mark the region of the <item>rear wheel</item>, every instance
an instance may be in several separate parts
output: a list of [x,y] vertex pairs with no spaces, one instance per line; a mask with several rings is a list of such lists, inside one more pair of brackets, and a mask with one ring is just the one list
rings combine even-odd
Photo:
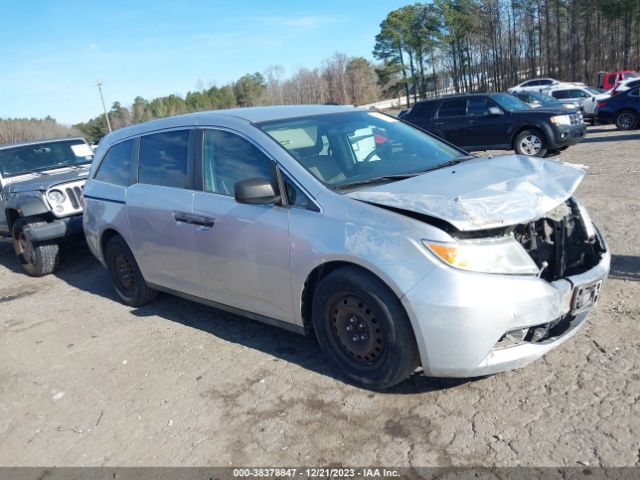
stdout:
[[514,148],[517,154],[529,156],[544,157],[546,154],[548,148],[544,134],[540,130],[534,129],[522,131],[516,138],[514,144]]
[[110,279],[116,292],[125,304],[134,307],[140,307],[155,299],[158,295],[157,291],[148,287],[144,279],[132,253],[124,240],[119,236],[115,236],[108,241],[105,250],[105,261]]
[[638,116],[634,111],[626,110],[621,112],[617,113],[614,119],[614,122],[618,130],[631,130],[635,129],[638,125],[639,121]]
[[35,277],[40,277],[52,273],[55,269],[58,263],[59,255],[59,245],[53,242],[39,243],[32,242],[25,231],[25,226],[36,227],[48,223],[39,217],[33,217],[31,218],[21,218],[17,219],[13,227],[13,240],[14,250],[23,269],[28,275]]
[[413,331],[405,311],[395,294],[382,282],[370,273],[354,267],[342,267],[328,274],[319,284],[314,295],[312,321],[321,348],[355,383],[368,388],[381,389],[391,387],[408,377],[419,365],[419,356]]

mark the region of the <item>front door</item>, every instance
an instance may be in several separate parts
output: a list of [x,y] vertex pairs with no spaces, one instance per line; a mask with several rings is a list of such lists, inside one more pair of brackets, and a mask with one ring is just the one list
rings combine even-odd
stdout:
[[[465,147],[470,149],[477,148],[491,148],[489,147],[503,148],[509,146],[509,138],[508,134],[510,126],[508,115],[487,97],[470,97],[468,101],[468,125],[465,135]],[[490,107],[498,108],[503,114],[496,114],[489,111]]]
[[251,205],[237,203],[234,197],[235,182],[251,178],[260,177],[275,179],[274,163],[255,145],[239,135],[230,131],[206,128],[202,133],[202,177],[203,191],[195,193],[193,213],[197,216],[210,218],[214,225],[209,229],[197,229],[195,233],[195,245],[198,257],[198,263],[206,289],[206,298],[212,301],[272,318],[288,321],[292,319],[292,298],[289,265],[289,210],[275,205]]
[[467,125],[466,104],[466,98],[462,97],[458,97],[443,101],[439,109],[437,116],[434,120],[433,133],[443,138],[453,144],[459,146],[465,145],[465,130]]

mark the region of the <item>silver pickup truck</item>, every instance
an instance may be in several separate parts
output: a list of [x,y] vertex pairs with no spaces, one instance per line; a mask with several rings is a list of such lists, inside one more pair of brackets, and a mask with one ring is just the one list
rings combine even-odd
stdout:
[[0,145],[0,237],[12,241],[17,256],[25,272],[32,276],[42,276],[53,272],[58,262],[59,244],[62,239],[82,234],[83,195],[82,191],[94,153],[83,138],[67,138],[15,144]]

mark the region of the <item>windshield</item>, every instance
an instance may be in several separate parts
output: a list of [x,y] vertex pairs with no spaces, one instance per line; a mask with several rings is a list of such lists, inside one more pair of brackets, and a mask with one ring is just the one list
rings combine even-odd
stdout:
[[529,110],[531,109],[531,107],[519,99],[509,94],[503,93],[491,94],[491,98],[495,101],[504,109],[510,112],[516,111]]
[[0,149],[0,172],[4,178],[65,167],[90,164],[92,159],[92,153],[89,146],[81,139],[63,141],[46,142]]
[[544,94],[534,92],[530,94],[531,98],[539,102],[543,106],[562,106],[562,103],[554,98]]
[[434,168],[460,158],[466,158],[467,154],[393,117],[375,112],[355,111],[346,113],[328,114],[262,123],[257,126],[272,137],[296,160],[319,180],[331,188],[375,181],[389,181],[414,174]]

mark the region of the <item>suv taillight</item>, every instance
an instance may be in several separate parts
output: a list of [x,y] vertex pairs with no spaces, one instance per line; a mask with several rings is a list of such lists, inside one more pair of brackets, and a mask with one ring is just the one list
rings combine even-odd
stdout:
[[601,108],[607,105],[607,102],[605,101],[598,101],[596,107],[597,108]]

